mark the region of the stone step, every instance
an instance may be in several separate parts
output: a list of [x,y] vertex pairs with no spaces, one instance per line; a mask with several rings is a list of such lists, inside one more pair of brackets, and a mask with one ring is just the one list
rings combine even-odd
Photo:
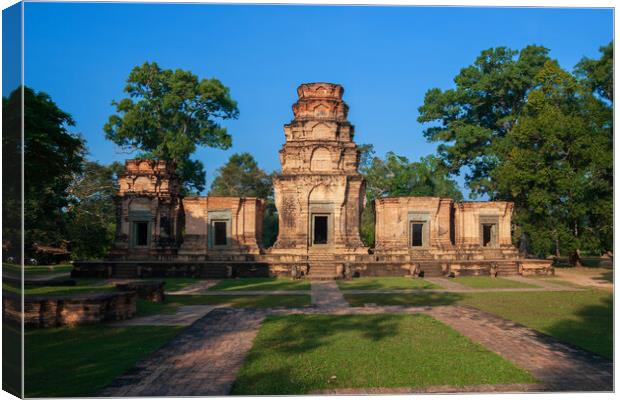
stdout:
[[306,278],[313,280],[334,280],[341,279],[341,277],[337,275],[333,274],[310,274],[306,276],[308,277]]

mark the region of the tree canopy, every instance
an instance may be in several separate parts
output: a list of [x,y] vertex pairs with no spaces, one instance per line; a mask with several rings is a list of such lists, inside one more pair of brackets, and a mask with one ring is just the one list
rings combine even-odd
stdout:
[[531,45],[519,51],[504,47],[492,48],[481,52],[472,65],[463,68],[454,79],[456,87],[445,91],[435,88],[427,91],[423,104],[419,109],[419,122],[434,124],[425,129],[424,136],[431,142],[441,142],[437,150],[439,156],[452,174],[458,175],[464,168],[467,172],[464,180],[471,190],[472,195],[488,195],[492,200],[497,197],[495,182],[489,179],[489,174],[499,161],[493,147],[497,140],[502,138],[512,129],[526,103],[528,94],[534,85],[536,76],[549,59],[547,48]]
[[203,191],[205,182],[204,167],[201,161],[189,159],[199,145],[227,150],[231,145],[232,140],[225,127],[220,125],[222,120],[236,119],[239,114],[236,102],[231,98],[229,89],[216,79],[200,79],[190,71],[161,69],[155,62],[137,66],[130,72],[124,92],[129,96],[113,103],[116,108],[116,114],[111,115],[104,127],[106,138],[130,151],[139,150],[139,157],[174,161],[177,165],[179,176],[188,191]]
[[[66,238],[68,220],[65,210],[69,203],[68,187],[74,175],[82,171],[85,154],[85,143],[81,136],[68,131],[68,127],[73,126],[75,122],[70,115],[59,108],[49,95],[43,92],[38,92],[28,87],[23,87],[24,115],[24,235],[27,254],[35,241],[46,245],[59,246]],[[3,112],[6,117],[21,115],[21,87],[3,99]]]
[[96,162],[86,161],[83,170],[79,173],[74,175],[73,179],[68,188],[69,198],[69,204],[66,209],[70,223],[68,227],[67,237],[70,243],[71,255],[73,259],[80,259],[101,258],[105,256],[114,242],[116,223],[114,197],[118,191],[118,177],[125,167],[121,163],[115,162],[109,165],[103,165]]
[[520,51],[499,48],[483,51],[472,66],[463,69],[455,79],[456,88],[445,91],[433,88],[427,92],[419,117],[420,122],[436,122],[424,132],[428,140],[439,142],[438,152],[441,160],[453,175],[467,169],[466,182],[475,195],[485,195],[492,199],[515,201],[515,238],[527,238],[532,252],[542,256],[551,253],[578,253],[579,249],[597,253],[611,249],[613,224],[613,122],[612,117],[613,93],[613,44],[601,48],[601,58],[597,60],[583,59],[571,74],[548,57],[546,48],[529,46]]
[[273,197],[273,188],[270,175],[258,167],[258,165],[253,156],[249,153],[237,153],[230,156],[226,164],[218,169],[215,177],[212,183],[209,195],[216,196],[255,197],[266,199]]

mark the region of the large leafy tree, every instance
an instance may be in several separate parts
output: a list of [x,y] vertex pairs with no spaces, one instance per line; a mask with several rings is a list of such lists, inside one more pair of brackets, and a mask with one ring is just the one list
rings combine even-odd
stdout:
[[[82,172],[85,151],[85,141],[77,134],[71,133],[68,129],[75,124],[70,115],[59,108],[48,94],[24,86],[23,91],[24,143],[23,149],[24,153],[24,240],[26,255],[30,252],[35,241],[43,245],[60,246],[65,240],[69,220],[65,209],[69,204],[69,187],[74,175]],[[19,88],[3,99],[3,110],[6,120],[3,125],[12,131],[19,126],[21,116],[22,88]],[[10,198],[17,201],[7,205],[3,213],[7,217],[8,229],[14,228],[20,224],[13,219],[20,216],[19,210],[20,204],[18,191],[21,191],[21,176],[17,179],[9,179],[3,186]],[[7,150],[6,157],[16,164],[5,166],[5,172],[16,174],[21,172],[14,167],[21,164],[20,145],[13,140],[21,137],[12,134],[3,136],[3,150]],[[18,241],[19,235],[3,230],[7,237]],[[9,243],[14,250],[20,247],[18,243]]]
[[501,196],[514,199],[516,207],[515,220],[531,239],[533,252],[542,255],[549,252],[578,254],[577,249],[583,249],[599,253],[611,247],[613,204],[613,190],[606,173],[613,168],[613,156],[610,138],[597,116],[600,111],[600,104],[571,74],[563,70],[554,62],[548,61],[536,77],[536,87],[529,94],[527,104],[518,122],[501,145],[502,163],[491,174]]
[[612,46],[603,46],[601,60],[584,59],[577,66],[574,75],[561,69],[558,64],[548,58],[546,49],[529,46],[519,52],[501,48],[484,51],[472,66],[462,70],[455,80],[457,88],[443,92],[435,89],[428,92],[421,110],[420,121],[439,123],[426,130],[428,140],[441,142],[438,151],[441,159],[454,175],[464,168],[470,170],[465,180],[475,195],[485,195],[492,199],[515,201],[516,238],[527,239],[531,251],[539,255],[569,253],[578,261],[579,249],[595,252],[611,249],[613,172],[612,95]]
[[[66,238],[67,226],[69,222],[65,209],[69,204],[68,189],[74,175],[82,172],[85,150],[85,142],[79,135],[69,132],[68,128],[74,125],[74,121],[70,115],[59,108],[48,94],[24,87],[23,93],[24,111],[24,204],[25,249],[28,254],[33,242],[39,242],[46,245],[61,245]],[[6,114],[13,115],[15,110],[20,108],[21,97],[18,92],[21,88],[11,94],[7,99],[3,99],[3,109]]]
[[221,121],[238,117],[237,103],[231,98],[229,89],[216,79],[200,79],[190,71],[162,69],[154,62],[135,67],[130,73],[124,90],[128,97],[112,103],[116,108],[116,114],[111,115],[104,128],[107,138],[120,146],[139,151],[138,157],[176,161],[179,175],[187,191],[203,191],[205,182],[205,174],[202,162],[190,159],[198,145],[224,149],[230,148],[232,140],[226,129],[220,125]]
[[103,165],[96,162],[86,161],[82,172],[75,174],[68,190],[70,203],[66,210],[71,222],[68,227],[67,238],[69,239],[72,258],[77,259],[85,259],[100,258],[106,255],[114,240],[116,219],[115,214],[114,196],[118,191],[118,175],[123,171],[123,165],[116,162],[109,165]]
[[272,245],[277,238],[278,230],[278,216],[274,201],[273,194],[272,176],[260,168],[251,154],[247,153],[238,153],[232,155],[224,166],[220,167],[217,171],[210,190],[209,195],[214,196],[255,197],[266,199],[265,210],[263,217],[263,235],[262,239],[263,245],[268,247]]
[[513,127],[526,103],[528,94],[535,84],[535,78],[548,59],[548,49],[538,46],[527,46],[519,52],[505,47],[492,48],[484,51],[479,55],[472,65],[462,69],[454,79],[456,87],[445,91],[435,88],[427,91],[423,104],[419,109],[420,114],[418,121],[425,123],[433,123],[423,132],[428,141],[439,142],[438,151],[439,156],[453,175],[466,171],[465,181],[471,190],[472,195],[486,195],[493,199],[497,198],[496,183],[489,179],[489,173],[499,164],[494,148],[496,142],[507,135]]
[[398,155],[392,152],[387,153],[384,159],[374,156],[374,151],[371,145],[359,145],[361,154],[360,171],[366,178],[366,195],[367,205],[362,213],[361,230],[362,239],[367,246],[374,244],[374,214],[373,205],[375,199],[384,197],[413,196],[432,196],[449,197],[455,200],[462,200],[462,195],[456,182],[448,177],[448,171],[441,161],[435,156],[422,157],[418,162],[410,162],[406,157]]

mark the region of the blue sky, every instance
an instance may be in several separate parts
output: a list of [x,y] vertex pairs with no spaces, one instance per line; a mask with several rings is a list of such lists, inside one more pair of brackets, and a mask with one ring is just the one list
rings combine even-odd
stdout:
[[284,140],[282,125],[292,119],[291,106],[296,99],[296,87],[302,82],[325,81],[339,83],[345,87],[345,99],[350,107],[349,118],[356,127],[356,142],[374,144],[379,156],[392,150],[413,160],[434,152],[437,144],[426,142],[422,135],[423,127],[416,120],[425,92],[432,87],[450,88],[459,69],[471,64],[481,50],[500,45],[518,49],[530,44],[545,45],[564,68],[571,69],[583,56],[598,57],[598,48],[613,38],[613,11],[609,9],[574,9],[302,6],[212,5],[25,3],[25,85],[50,94],[60,107],[71,114],[78,124],[74,129],[87,139],[91,159],[106,163],[129,158],[105,139],[102,127],[113,110],[111,100],[122,98],[124,82],[131,68],[146,61],[155,61],[165,68],[190,70],[200,77],[216,77],[229,87],[240,108],[240,119],[224,123],[234,138],[231,150],[201,149],[195,155],[205,163],[209,184],[216,170],[232,153],[246,151],[253,154],[261,167],[269,171],[279,168],[278,152]]

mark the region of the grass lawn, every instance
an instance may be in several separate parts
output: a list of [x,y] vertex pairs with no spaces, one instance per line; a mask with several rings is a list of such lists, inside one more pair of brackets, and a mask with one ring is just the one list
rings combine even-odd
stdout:
[[[73,286],[26,286],[24,292],[25,295],[35,296],[44,295],[64,295],[90,293],[105,293],[114,291],[115,287],[113,285],[105,284],[105,281],[101,279],[75,279],[77,285]],[[7,283],[2,283],[3,290],[9,292],[16,294],[21,294],[21,287],[16,287]]]
[[430,293],[380,294],[349,294],[343,292],[346,301],[353,307],[364,307],[365,304],[384,305],[424,306],[429,306],[452,305],[456,303],[464,297],[461,293]]
[[233,387],[232,394],[241,395],[258,395],[303,394],[334,388],[405,387],[422,387],[434,385],[462,385],[508,383],[530,383],[535,381],[532,376],[495,354],[474,343],[447,326],[426,315],[406,315],[385,314],[381,315],[355,315],[341,316],[319,315],[299,315],[268,317],[261,327],[247,358],[239,372]]
[[208,290],[215,291],[233,291],[237,290],[258,291],[264,290],[267,291],[305,290],[310,290],[310,282],[307,280],[296,280],[284,278],[239,278],[235,279],[224,279],[220,281]]
[[228,304],[232,307],[241,308],[260,308],[283,307],[305,307],[311,305],[311,299],[310,295],[250,295],[228,296],[202,295],[168,295],[163,303],[154,303],[151,308],[158,307],[154,304],[159,304],[163,310],[174,308],[175,309],[183,305],[199,305],[222,304]]
[[538,286],[528,284],[509,280],[500,278],[495,278],[487,276],[466,276],[462,277],[458,277],[451,279],[456,283],[472,288],[477,289],[502,288],[538,288]]
[[[26,265],[25,267],[24,274],[26,277],[35,275],[40,276],[62,273],[69,273],[72,269],[74,265],[68,264],[59,264],[55,265]],[[3,263],[3,272],[7,272],[13,275],[17,275],[21,274],[22,265]]]
[[2,322],[2,389],[9,392],[19,398],[21,391],[21,363],[22,355],[21,326],[9,320]]
[[25,295],[67,295],[74,294],[93,293],[110,292],[115,291],[115,285],[105,284],[105,280],[99,279],[90,279],[84,278],[82,279],[73,279],[77,282],[75,286],[26,286],[25,291]]
[[561,278],[545,276],[541,276],[539,277],[535,276],[531,276],[530,279],[547,282],[555,284],[562,286],[565,286],[573,288],[583,288],[585,287],[576,283],[561,279]]
[[461,302],[485,311],[519,323],[590,351],[612,359],[613,355],[613,303],[611,293],[599,290],[588,290],[576,292],[547,292],[477,293],[467,294]]
[[503,292],[438,294],[434,293],[410,294],[383,294],[345,295],[345,299],[353,306],[361,307],[369,303],[380,305],[403,305],[416,306],[460,304],[469,305],[484,311],[516,322],[611,359],[613,352],[613,307],[612,296],[609,292],[593,289],[573,292]]
[[337,283],[341,290],[346,290],[350,289],[357,290],[378,290],[401,289],[438,289],[440,287],[432,283],[419,278],[391,277],[365,277],[361,278],[355,278],[351,280],[338,280]]
[[164,278],[154,278],[151,280],[158,281],[163,280],[165,283],[164,290],[167,292],[177,291],[194,284],[200,282],[200,279],[188,277],[166,277]]
[[118,376],[130,368],[138,361],[173,338],[183,328],[150,326],[138,327],[113,327],[102,325],[84,327],[44,329],[27,331],[25,337],[25,391],[27,397],[62,397],[77,396],[81,397],[92,396]]

